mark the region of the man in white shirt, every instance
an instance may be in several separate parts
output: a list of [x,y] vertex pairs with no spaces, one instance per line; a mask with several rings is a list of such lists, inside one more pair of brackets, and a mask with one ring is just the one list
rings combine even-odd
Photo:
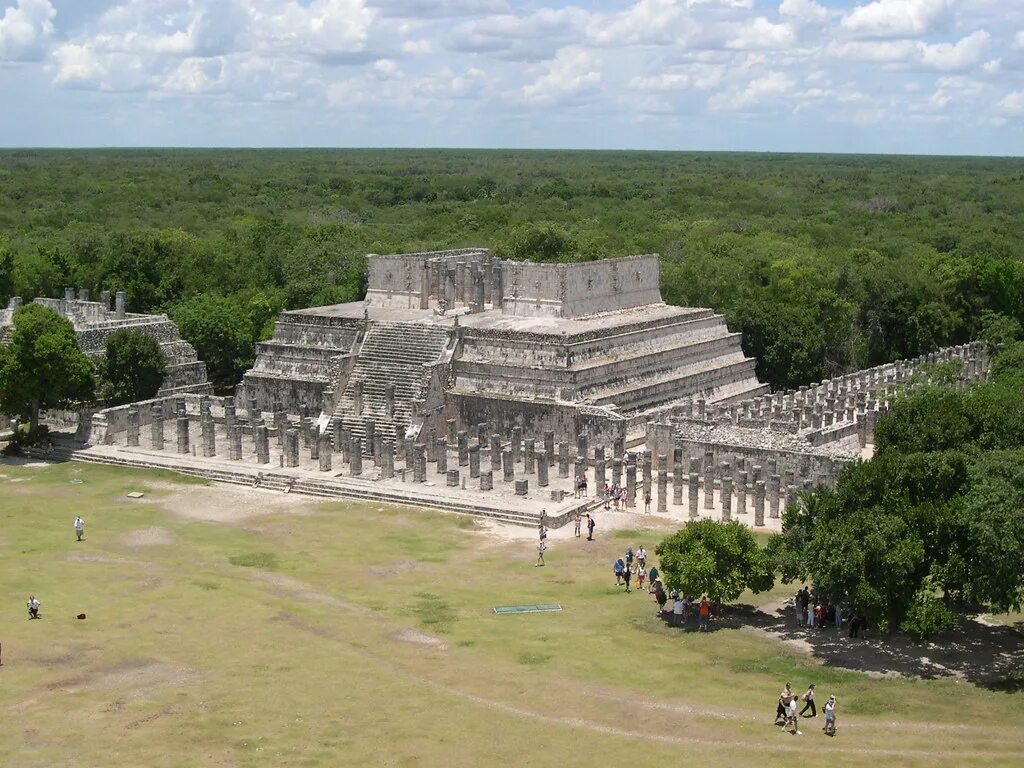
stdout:
[[77,541],[81,541],[84,536],[84,520],[80,516],[76,516],[74,523],[74,529],[77,537]]
[[41,617],[39,615],[40,601],[32,594],[27,602],[27,606],[29,611],[29,619],[37,619]]
[[802,733],[798,727],[798,714],[797,697],[793,696],[790,701],[788,709],[787,723],[792,725],[792,731],[794,735],[802,735]]

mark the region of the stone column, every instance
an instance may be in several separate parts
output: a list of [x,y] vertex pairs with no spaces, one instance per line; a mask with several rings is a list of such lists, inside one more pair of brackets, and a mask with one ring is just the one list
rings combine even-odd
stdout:
[[453,419],[446,420],[446,428],[445,439],[448,446],[453,449],[457,448],[457,421]]
[[139,411],[134,407],[129,407],[127,414],[127,447],[139,447],[140,425]]
[[689,517],[693,519],[697,518],[699,513],[699,475],[691,472],[688,476],[688,489],[689,511]]
[[636,465],[631,461],[626,468],[626,507],[635,507],[636,485]]
[[720,468],[721,470],[721,494],[722,520],[727,521],[731,520],[732,495],[732,483],[731,468],[728,463],[722,463]]
[[575,490],[578,479],[581,475],[586,475],[586,458],[583,456],[577,456],[574,465],[573,486]]
[[547,451],[542,449],[536,452],[537,478],[537,483],[538,487],[547,487],[549,483],[548,477],[549,457]]
[[204,457],[213,457],[216,455],[215,434],[215,425],[212,419],[209,415],[204,415],[201,419],[200,423],[201,429],[202,452]]
[[617,458],[621,460],[625,453],[625,437],[618,437],[614,439],[613,450],[613,458]]
[[237,461],[242,459],[242,431],[241,426],[236,423],[228,427],[229,454],[229,459]]
[[332,422],[333,426],[332,435],[332,444],[333,452],[340,453],[343,451],[343,423],[341,417],[333,417]]
[[502,461],[503,481],[507,483],[513,482],[514,478],[514,466],[513,455],[511,449],[505,449],[502,453],[501,457]]
[[320,471],[327,472],[332,470],[332,454],[330,442],[326,435],[319,436],[319,452],[318,459]]
[[704,468],[704,497],[703,508],[706,510],[712,510],[714,507],[714,498],[715,472],[713,463],[708,465],[706,453]]
[[585,473],[588,468],[587,464],[588,450],[589,452],[588,443],[588,436],[584,433],[577,434],[577,456],[583,457],[584,465],[583,472]]
[[117,291],[115,295],[115,313],[116,319],[124,319],[126,312],[126,291]]
[[559,454],[558,458],[559,464],[559,477],[569,477],[570,469],[569,450],[569,446],[568,442],[561,442],[559,445]]
[[683,462],[683,450],[681,446],[676,446],[673,451],[673,497],[672,501],[673,505],[680,506],[682,501],[684,469]]
[[771,474],[767,488],[770,518],[775,519],[779,518],[780,491],[780,476],[777,474]]
[[254,437],[257,463],[262,464],[268,464],[270,460],[269,457],[269,431],[266,425],[262,424],[255,427]]
[[465,430],[457,432],[458,463],[460,467],[469,465],[469,439],[468,434]]
[[414,482],[423,483],[426,479],[426,465],[425,446],[421,443],[415,443],[412,454],[413,468],[413,478]]
[[189,434],[189,420],[187,416],[178,416],[176,422],[177,452],[180,454],[186,454],[190,453]]
[[621,487],[622,473],[622,462],[621,457],[617,456],[612,459],[611,482],[612,486],[617,487]]
[[302,447],[309,448],[311,443],[311,433],[310,420],[307,413],[305,413],[305,408],[303,408],[303,412],[300,416],[298,430],[302,443]]
[[765,496],[766,489],[764,480],[757,480],[754,484],[754,525],[757,527],[764,527]]
[[492,472],[501,470],[501,437],[497,434],[492,434],[490,440],[490,452],[489,450],[491,470]]
[[439,441],[437,448],[436,455],[437,473],[439,474],[446,475],[448,470],[448,448],[447,443],[443,441]]
[[668,499],[667,500],[668,487],[667,456],[659,456],[659,467],[657,479],[657,489],[658,493],[657,504],[657,510],[659,514],[667,513],[667,509]]
[[479,444],[474,444],[469,446],[468,453],[470,478],[478,478],[480,475],[480,448]]
[[652,489],[652,459],[650,451],[644,451],[642,457],[643,465],[642,469],[643,485],[644,498],[650,497]]
[[356,437],[351,439],[350,462],[350,474],[353,476],[359,476],[362,472],[362,457],[363,455],[361,438]]
[[363,445],[364,455],[374,457],[374,443],[376,436],[375,422],[371,419],[367,419],[364,423],[364,432]]
[[479,486],[481,491],[491,491],[493,488],[493,471],[488,471],[484,472],[481,472],[479,479]]
[[736,486],[737,494],[737,499],[736,510],[738,515],[745,515],[747,511],[747,495],[748,473],[746,470],[739,473]]
[[158,450],[163,450],[164,446],[164,430],[163,409],[161,405],[157,404],[152,406],[151,413],[151,444],[153,449]]
[[293,428],[288,428],[285,433],[284,446],[284,463],[285,467],[293,468],[298,466],[298,455],[299,439],[298,432]]
[[308,435],[309,441],[310,459],[317,462],[319,458],[320,446],[319,435],[313,434]]
[[524,471],[526,475],[535,474],[535,456],[536,450],[535,441],[532,437],[524,441]]
[[599,494],[603,492],[603,488],[607,483],[607,475],[606,460],[602,456],[595,458],[594,466],[595,482],[595,491]]
[[547,452],[548,458],[550,463],[555,455],[555,446],[554,431],[545,431],[543,435],[544,450]]
[[511,447],[512,458],[514,464],[520,463],[522,456],[522,428],[517,426],[512,428]]

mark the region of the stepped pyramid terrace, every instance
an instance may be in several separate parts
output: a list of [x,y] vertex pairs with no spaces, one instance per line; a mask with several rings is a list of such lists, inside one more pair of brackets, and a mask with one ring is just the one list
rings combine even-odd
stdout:
[[[85,288],[77,290],[68,287],[63,299],[36,298],[33,302],[53,309],[72,323],[79,346],[95,365],[104,356],[107,339],[115,331],[125,329],[138,331],[154,339],[159,343],[167,362],[165,377],[158,395],[163,396],[190,393],[208,393],[213,390],[207,378],[206,364],[199,360],[192,345],[182,340],[177,326],[164,314],[156,315],[129,313],[125,311],[126,295],[122,290],[112,296],[110,291],[102,291],[98,302],[90,300],[89,291]],[[0,310],[0,344],[4,341],[12,322],[14,312],[22,305],[22,298],[14,297],[6,310]]]
[[[649,498],[652,513],[677,518],[736,519],[754,526],[778,530],[781,510],[803,489],[832,484],[845,464],[872,453],[875,423],[899,392],[928,383],[932,363],[957,362],[959,387],[988,376],[988,362],[981,345],[969,344],[831,379],[791,392],[772,392],[754,376],[755,361],[743,355],[740,336],[710,309],[667,306],[660,298],[658,255],[646,255],[571,265],[502,261],[483,248],[370,257],[366,301],[283,312],[233,397],[171,392],[148,401],[89,414],[78,431],[86,443],[65,441],[56,450],[74,460],[167,468],[219,480],[316,495],[369,499],[459,511],[524,525],[561,524],[581,513],[604,506],[595,492],[607,483],[622,488],[626,508],[640,512]],[[579,499],[574,492],[579,477],[587,477],[590,495]]]

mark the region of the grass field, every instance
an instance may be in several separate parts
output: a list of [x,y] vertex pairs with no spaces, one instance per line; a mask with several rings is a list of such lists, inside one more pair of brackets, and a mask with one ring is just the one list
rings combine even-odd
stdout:
[[[863,766],[878,761],[901,766],[1021,765],[1024,760],[1024,692],[999,692],[950,680],[884,679],[825,666],[757,630],[725,628],[706,634],[673,632],[657,620],[647,595],[626,595],[614,587],[609,564],[626,541],[653,548],[661,533],[641,530],[587,542],[555,537],[544,568],[535,568],[533,539],[509,540],[485,532],[473,518],[363,504],[320,503],[256,491],[212,488],[171,475],[66,464],[46,468],[0,465],[0,635],[4,661],[0,671],[0,766],[317,766],[664,765],[713,760],[720,765],[777,765],[791,761]],[[787,679],[840,697],[839,735],[832,741],[820,733],[821,722],[805,721],[803,737],[784,736],[771,723],[778,690]],[[495,616],[494,605],[554,602],[565,606],[559,613]],[[27,621],[24,602],[33,591],[42,601],[43,620]],[[71,523],[77,512],[86,519],[86,540],[76,544]],[[124,497],[135,490],[146,493],[140,501]]]

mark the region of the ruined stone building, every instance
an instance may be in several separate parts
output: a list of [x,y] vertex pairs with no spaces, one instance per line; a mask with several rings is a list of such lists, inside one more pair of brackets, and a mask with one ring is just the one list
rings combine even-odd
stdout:
[[[104,357],[107,338],[116,330],[127,329],[138,331],[153,338],[159,343],[167,361],[165,377],[159,392],[161,396],[190,393],[205,393],[213,391],[208,381],[205,363],[198,359],[195,349],[181,338],[177,327],[167,316],[130,313],[125,311],[126,293],[119,291],[113,297],[115,306],[111,307],[111,292],[103,291],[98,302],[90,301],[88,289],[65,288],[64,299],[36,298],[34,303],[50,307],[72,323],[79,346],[95,365]],[[4,341],[13,320],[13,314],[23,304],[20,297],[12,298],[7,309],[0,311],[0,344]]]
[[647,421],[697,398],[713,405],[746,399],[768,391],[754,376],[755,361],[743,355],[739,334],[730,332],[721,316],[708,309],[673,307],[661,301],[657,254],[579,263],[545,264],[499,260],[484,248],[385,256],[370,255],[367,301],[282,312],[271,340],[258,345],[255,366],[244,375],[238,401],[254,401],[261,410],[322,415],[321,425],[331,432],[338,424],[350,435],[365,436],[370,423],[374,434],[394,439],[430,428],[443,435],[451,422],[461,431],[486,422],[492,431],[507,435],[516,427],[531,435],[554,431],[556,441],[574,441],[585,432],[594,444],[614,444],[618,438],[643,438]]

